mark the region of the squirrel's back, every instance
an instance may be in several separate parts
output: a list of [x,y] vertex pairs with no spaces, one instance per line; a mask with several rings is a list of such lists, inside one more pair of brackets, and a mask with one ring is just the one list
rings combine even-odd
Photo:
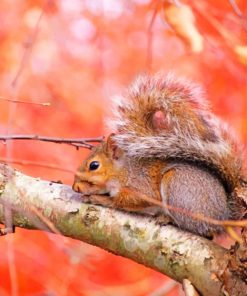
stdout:
[[205,166],[213,171],[223,182],[227,191],[231,193],[238,183],[241,172],[241,154],[238,148],[238,144],[226,125],[221,122],[211,111],[200,88],[186,81],[175,78],[171,75],[165,76],[157,75],[153,77],[147,76],[140,76],[129,89],[126,95],[115,102],[115,118],[113,118],[111,127],[116,133],[114,139],[120,148],[124,150],[127,155],[131,157],[142,158],[153,158],[181,160],[194,163],[198,165]]

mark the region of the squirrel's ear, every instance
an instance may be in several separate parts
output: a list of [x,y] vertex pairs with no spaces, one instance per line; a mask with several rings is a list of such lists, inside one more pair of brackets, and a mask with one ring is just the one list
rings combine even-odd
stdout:
[[153,128],[158,130],[162,129],[166,129],[168,126],[167,120],[164,112],[160,110],[158,110],[154,112],[152,116],[152,124]]
[[113,159],[117,160],[121,157],[123,153],[122,151],[117,145],[113,137],[115,134],[112,133],[107,139],[106,146],[106,150],[109,156]]

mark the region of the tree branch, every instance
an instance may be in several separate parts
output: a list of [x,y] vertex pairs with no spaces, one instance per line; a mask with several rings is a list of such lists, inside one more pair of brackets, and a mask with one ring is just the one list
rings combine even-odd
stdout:
[[25,228],[36,229],[42,229],[58,233],[98,246],[115,254],[123,256],[159,271],[180,282],[187,278],[202,295],[224,295],[225,290],[231,295],[246,295],[247,285],[239,278],[232,274],[228,265],[230,258],[229,252],[223,248],[208,240],[180,230],[172,226],[160,226],[156,224],[153,218],[144,217],[94,205],[83,203],[80,194],[73,192],[70,186],[54,183],[30,177],[1,164],[0,169],[0,222],[4,223],[4,219],[6,208],[12,211],[12,218],[14,225]]
[[34,140],[62,144],[66,144],[74,146],[77,148],[83,147],[84,148],[92,149],[93,145],[89,143],[98,143],[102,142],[104,138],[103,137],[91,138],[63,138],[51,137],[36,135],[0,135],[0,141],[4,141],[4,142],[12,140]]

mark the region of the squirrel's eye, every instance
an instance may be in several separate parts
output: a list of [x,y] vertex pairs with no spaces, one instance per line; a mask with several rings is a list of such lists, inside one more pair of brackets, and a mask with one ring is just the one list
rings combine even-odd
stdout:
[[95,170],[99,168],[100,164],[98,161],[92,161],[89,166],[90,171]]

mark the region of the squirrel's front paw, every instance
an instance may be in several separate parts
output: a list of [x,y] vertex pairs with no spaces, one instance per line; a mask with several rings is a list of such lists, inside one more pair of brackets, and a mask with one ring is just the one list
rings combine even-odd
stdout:
[[155,220],[156,224],[163,225],[172,224],[172,219],[170,217],[160,213],[159,215],[158,213],[155,217]]
[[106,195],[98,195],[92,194],[94,195],[83,195],[82,198],[83,202],[90,203],[97,205],[103,205],[101,206],[111,207],[113,204],[112,198]]

